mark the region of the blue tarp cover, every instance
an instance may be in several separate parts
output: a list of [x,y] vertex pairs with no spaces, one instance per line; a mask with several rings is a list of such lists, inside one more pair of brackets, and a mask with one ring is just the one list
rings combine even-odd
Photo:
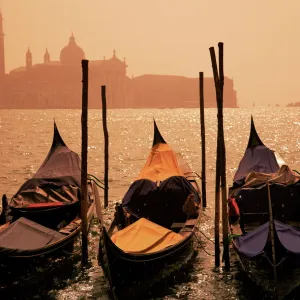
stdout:
[[250,258],[252,258],[262,253],[265,247],[267,240],[269,232],[269,222],[268,222],[257,228],[251,232],[246,233],[245,235],[241,236],[236,239],[236,245],[240,253]]
[[295,254],[300,254],[300,230],[296,228],[278,221],[274,221],[275,225],[276,232],[281,244],[283,245],[286,250]]
[[[235,243],[239,252],[244,255],[250,258],[253,258],[258,255],[263,253],[264,249],[266,245],[269,233],[269,222],[268,222],[257,228],[251,232],[246,233],[246,234],[235,239]],[[294,227],[287,224],[282,223],[278,221],[274,220],[275,230],[279,240],[283,247],[288,251],[295,254],[300,254],[300,230]]]

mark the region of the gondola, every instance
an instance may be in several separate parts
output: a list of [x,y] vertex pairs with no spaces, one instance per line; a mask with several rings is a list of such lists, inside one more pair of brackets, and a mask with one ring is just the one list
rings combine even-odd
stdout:
[[[5,196],[3,198],[3,208],[0,218],[1,222],[0,229],[0,264],[20,260],[58,255],[64,251],[68,253],[72,250],[75,240],[81,229],[80,206],[81,162],[78,154],[70,150],[62,139],[54,121],[54,132],[52,145],[46,158],[34,176],[26,181],[19,189],[15,195],[8,202]],[[90,224],[94,212],[95,202],[99,200],[98,190],[94,182],[88,179],[88,212],[87,214],[88,224]]]
[[238,258],[243,269],[256,284],[260,286],[264,293],[272,298],[281,299],[292,292],[300,284],[300,175],[295,171],[291,170],[278,154],[264,145],[258,135],[251,116],[251,126],[248,146],[236,172],[233,185],[229,192],[229,217],[232,247]]
[[108,229],[103,225],[100,235],[98,260],[109,282],[113,299],[126,299],[139,298],[146,293],[153,292],[152,286],[166,278],[185,264],[195,254],[195,231],[201,216],[201,195],[197,180],[197,176],[183,159],[181,155],[175,153],[165,141],[160,133],[154,119],[154,136],[152,148],[145,165],[140,172],[138,178],[133,182],[124,196],[121,204],[117,204],[114,218]]

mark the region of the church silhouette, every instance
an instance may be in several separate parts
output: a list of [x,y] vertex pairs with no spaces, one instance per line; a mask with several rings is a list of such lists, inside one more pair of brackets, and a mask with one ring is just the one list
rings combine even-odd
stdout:
[[[86,59],[84,51],[77,43],[74,34],[72,33],[66,46],[61,49],[59,60],[52,60],[51,53],[46,47],[42,63],[33,63],[35,57],[28,46],[25,56],[25,65],[12,70],[6,75],[5,68],[3,18],[0,10],[0,108],[81,108],[82,80],[81,60]],[[107,108],[160,108],[199,107],[199,87],[198,78],[187,78],[182,76],[160,75],[153,75],[149,74],[130,78],[126,74],[127,65],[125,58],[121,61],[117,56],[114,49],[112,55],[108,60],[104,56],[102,60],[89,60],[89,108],[101,108],[101,85],[106,85]],[[237,107],[236,93],[232,79],[225,77],[224,84],[224,107]],[[216,107],[214,82],[213,78],[204,78],[204,85],[205,107]]]

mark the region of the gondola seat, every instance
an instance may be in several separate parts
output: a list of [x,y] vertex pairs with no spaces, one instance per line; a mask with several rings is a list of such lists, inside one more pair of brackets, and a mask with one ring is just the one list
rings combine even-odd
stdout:
[[182,236],[168,229],[154,223],[144,218],[142,218],[134,223],[128,226],[124,229],[116,232],[111,238],[114,243],[121,249],[126,252],[131,253],[150,253],[158,251],[166,248],[178,242],[184,238]]
[[58,241],[64,238],[65,236],[56,231],[41,225],[23,217],[22,217],[0,232],[0,255],[4,252],[15,252],[27,250],[33,250],[41,248]]

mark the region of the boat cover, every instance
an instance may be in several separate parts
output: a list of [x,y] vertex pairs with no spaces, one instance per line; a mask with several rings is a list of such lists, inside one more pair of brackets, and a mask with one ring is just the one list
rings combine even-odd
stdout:
[[[254,230],[236,238],[235,243],[239,252],[245,256],[252,258],[263,253],[264,249],[266,245],[269,233],[269,221]],[[275,230],[279,240],[282,246],[288,251],[295,254],[300,255],[300,230],[294,227],[284,223],[274,220]]]
[[38,170],[33,177],[25,182],[11,200],[9,206],[17,208],[18,207],[26,207],[33,203],[57,202],[61,202],[66,204],[78,201],[78,191],[80,187],[81,175],[81,168],[79,155],[68,148],[62,139],[54,122],[54,133],[52,146],[46,158]]
[[239,165],[234,177],[234,182],[236,182],[244,179],[248,174],[252,172],[269,173],[275,173],[279,168],[279,164],[274,151],[270,150],[270,149],[263,145],[258,145],[258,146],[247,148],[243,157]]
[[183,211],[183,206],[189,195],[194,193],[194,200],[198,203],[200,203],[200,199],[198,193],[189,181],[185,177],[179,176],[173,176],[161,182],[159,186],[153,181],[146,179],[137,180],[130,186],[122,201],[122,205],[132,214],[138,218],[147,218],[156,223],[168,228],[172,225],[173,222],[184,222],[188,216]]
[[250,133],[249,137],[248,144],[243,157],[239,164],[238,168],[236,172],[233,180],[235,185],[239,185],[243,183],[244,178],[251,172],[269,173],[275,173],[284,162],[280,155],[274,151],[265,146],[262,142],[258,135],[254,123],[252,115],[251,118],[251,124]]
[[184,237],[168,229],[158,225],[144,218],[138,219],[138,221],[119,231],[114,234],[111,239],[116,245],[125,252],[132,253],[152,253],[166,248],[175,244],[183,239]]
[[36,250],[42,248],[60,240],[64,238],[65,236],[56,231],[43,226],[39,224],[22,217],[0,232],[0,255],[6,252],[20,252],[28,250],[29,251]]
[[300,230],[295,228],[295,227],[283,223],[278,221],[274,221],[275,225],[276,232],[280,242],[284,247],[287,250],[295,254],[300,254]]
[[279,184],[288,185],[297,183],[300,179],[300,175],[295,172],[289,168],[290,167],[286,165],[282,165],[278,171],[274,173],[268,173],[252,172],[246,176],[245,181],[245,185],[244,183],[243,188],[251,187],[256,186],[267,183],[268,180],[271,183],[275,183]]
[[235,243],[239,252],[245,256],[252,258],[260,254],[262,254],[266,244],[269,232],[269,221],[261,226],[252,231],[245,234],[235,239]]
[[150,153],[144,166],[140,172],[137,179],[148,179],[156,182],[164,180],[169,177],[174,176],[183,176],[183,173],[179,167],[176,154],[168,144],[160,143],[153,146]]
[[190,167],[184,161],[181,155],[175,153],[169,145],[165,141],[161,135],[154,120],[154,134],[153,145],[150,153],[144,166],[140,172],[137,180],[132,183],[122,201],[122,205],[133,215],[137,218],[146,218],[162,226],[169,228],[173,222],[180,222],[186,220],[187,216],[183,211],[183,206],[189,195],[194,193],[194,200],[200,204],[200,197],[193,185],[184,177],[192,174]]

